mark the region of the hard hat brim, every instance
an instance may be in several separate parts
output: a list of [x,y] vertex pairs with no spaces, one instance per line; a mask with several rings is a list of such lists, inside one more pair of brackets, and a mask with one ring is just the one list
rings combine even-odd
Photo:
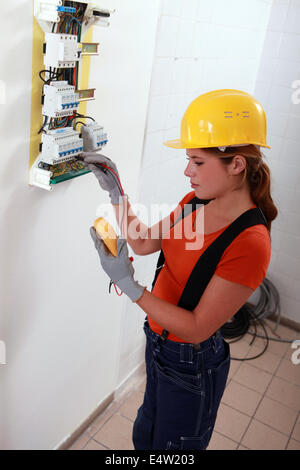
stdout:
[[[171,148],[178,149],[199,148],[209,148],[223,146],[224,144],[223,145],[219,145],[215,144],[210,146],[208,144],[204,147],[198,144],[198,145],[185,144],[179,139],[173,139],[175,140],[171,140],[163,142],[164,145]],[[266,148],[271,149],[271,147],[265,144],[257,143],[253,142],[250,144],[235,144],[231,147],[242,145],[251,145],[251,144]],[[228,148],[232,145],[228,144],[230,145],[226,145]]]

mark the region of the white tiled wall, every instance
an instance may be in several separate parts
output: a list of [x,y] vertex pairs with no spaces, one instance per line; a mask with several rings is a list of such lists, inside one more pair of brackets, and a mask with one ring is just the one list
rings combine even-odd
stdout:
[[[255,85],[271,9],[271,1],[255,0],[232,0],[224,2],[223,0],[161,0],[161,14],[158,25],[156,49],[149,100],[147,125],[145,135],[140,184],[139,201],[150,207],[151,203],[167,202],[176,204],[191,188],[187,179],[183,173],[186,165],[185,150],[174,150],[163,145],[163,141],[179,137],[180,124],[183,113],[190,102],[201,93],[220,88],[237,88],[253,93]],[[159,254],[155,254],[147,258],[147,264],[153,277],[155,262]],[[145,272],[145,260],[140,260],[141,266],[141,272]]]
[[[255,95],[262,103],[266,111],[268,119],[268,135],[269,145],[273,148],[264,150],[272,175],[272,196],[279,211],[279,215],[272,225],[272,255],[271,262],[267,276],[276,286],[279,291],[283,315],[295,321],[300,322],[300,292],[299,288],[300,280],[300,190],[299,186],[300,176],[299,150],[300,140],[300,104],[293,104],[292,95],[295,91],[291,84],[296,80],[300,79],[300,0],[274,0],[273,2],[255,89]],[[300,81],[298,85],[300,92]]]
[[[298,147],[300,132],[300,105],[292,105],[290,101],[291,82],[299,78],[300,56],[299,14],[300,0],[281,1],[274,0],[161,0],[161,12],[158,24],[156,47],[148,107],[148,113],[140,175],[139,202],[149,206],[153,203],[163,203],[176,204],[191,188],[183,173],[186,165],[185,150],[175,150],[164,146],[163,141],[179,137],[180,122],[187,105],[201,93],[220,88],[234,88],[246,91],[256,96],[266,108],[269,128],[268,139],[272,150],[265,153],[272,171],[273,181],[273,195],[281,212],[272,229],[273,254],[269,273],[280,293],[284,316],[299,321],[300,296],[299,239],[300,228],[299,199],[300,190],[297,186],[299,179]],[[136,278],[150,289],[158,254],[137,258],[135,262]],[[143,338],[140,334],[141,310],[129,301],[126,306],[126,316],[131,316],[141,341],[140,355],[143,353]],[[133,365],[121,360],[120,375],[124,377]]]
[[162,141],[178,137],[181,118],[189,102],[201,93],[218,88],[238,88],[253,94],[265,106],[268,123],[268,140],[272,149],[264,152],[272,172],[272,194],[280,213],[272,228],[273,254],[267,276],[274,282],[280,293],[282,304],[282,315],[300,322],[300,300],[298,287],[300,280],[300,213],[299,209],[300,191],[298,184],[300,180],[299,148],[300,138],[300,104],[292,104],[291,97],[293,80],[300,80],[300,0],[261,0],[199,1],[163,0],[157,39],[157,44],[148,111],[148,125],[146,130],[140,188],[140,201],[148,204],[159,201],[178,202],[190,189],[183,172],[185,167],[184,150],[173,150],[162,145]]
[[219,88],[237,88],[253,93],[272,3],[260,0],[232,0],[228,1],[218,0],[207,1],[203,0],[161,0],[161,14],[158,25],[156,49],[148,108],[148,117],[145,135],[140,187],[140,201],[146,204],[163,201],[177,203],[190,189],[187,179],[183,174],[186,162],[184,150],[169,149],[161,143],[166,140],[178,137],[182,115],[192,99],[204,92]]

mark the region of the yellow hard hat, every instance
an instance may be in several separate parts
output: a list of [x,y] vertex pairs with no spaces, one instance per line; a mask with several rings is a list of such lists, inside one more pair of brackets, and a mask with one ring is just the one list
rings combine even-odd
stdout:
[[264,147],[270,148],[266,143],[266,118],[264,110],[262,106],[254,97],[247,93],[239,90],[229,89],[220,89],[203,94],[192,101],[186,110],[181,122],[181,132],[180,139],[171,140],[164,142],[166,146],[179,149],[219,147],[223,148],[227,147],[240,146],[252,144]]

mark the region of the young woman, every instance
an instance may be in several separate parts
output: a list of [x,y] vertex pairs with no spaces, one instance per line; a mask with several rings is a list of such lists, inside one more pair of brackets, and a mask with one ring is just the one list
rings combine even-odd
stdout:
[[[102,267],[113,281],[148,315],[143,328],[146,335],[146,362],[147,380],[144,401],[138,412],[133,429],[133,441],[136,450],[188,449],[201,450],[206,449],[212,434],[219,406],[225,387],[230,364],[229,346],[222,338],[220,329],[243,305],[265,278],[271,255],[270,229],[272,221],[278,214],[270,194],[270,170],[262,158],[260,147],[266,147],[266,121],[263,107],[250,95],[238,90],[218,90],[200,96],[189,105],[182,120],[180,140],[165,142],[170,147],[186,149],[188,163],[184,173],[190,180],[193,191],[189,192],[170,215],[171,226],[165,231],[167,218],[150,228],[144,226],[133,213],[126,198],[127,241],[136,254],[145,255],[161,250],[156,273],[151,292],[134,280],[134,270],[128,255],[126,240],[118,238],[118,256],[113,258],[92,228],[91,234],[99,254]],[[97,164],[105,164],[118,176],[117,168],[111,160],[99,154],[83,153],[85,164],[94,172],[102,188],[108,190],[120,225],[124,207],[119,200],[120,191],[117,180],[101,170]],[[201,243],[192,244],[184,229],[181,237],[174,236],[179,223],[184,227],[187,222],[194,227],[200,214],[204,223],[194,231],[195,240],[201,236]],[[130,223],[145,230],[139,240],[130,235]]]

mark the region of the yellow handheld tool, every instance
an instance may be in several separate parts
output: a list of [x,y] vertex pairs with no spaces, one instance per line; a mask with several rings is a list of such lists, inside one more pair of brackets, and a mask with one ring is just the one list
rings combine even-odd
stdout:
[[113,256],[117,257],[117,238],[118,238],[113,228],[109,222],[104,219],[105,218],[99,217],[101,218],[96,219],[94,223],[94,227],[98,235],[102,239],[106,246]]

